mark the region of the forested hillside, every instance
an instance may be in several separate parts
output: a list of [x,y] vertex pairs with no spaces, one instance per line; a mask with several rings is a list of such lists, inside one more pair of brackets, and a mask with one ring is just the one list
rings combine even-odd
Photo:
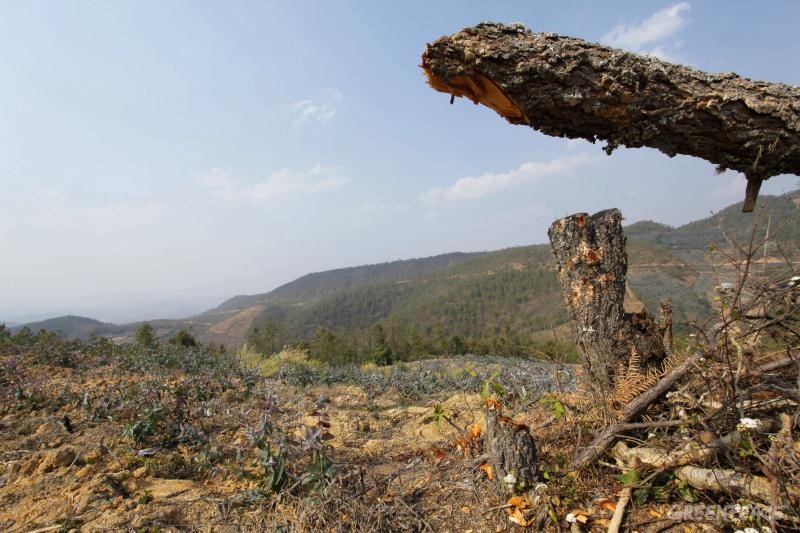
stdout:
[[[433,353],[459,353],[470,352],[523,355],[555,352],[554,338],[567,341],[571,331],[555,275],[549,245],[540,244],[479,253],[457,253],[307,274],[268,293],[233,297],[216,308],[183,321],[161,320],[151,322],[159,336],[169,336],[181,329],[191,329],[203,342],[239,347],[249,339],[250,346],[263,353],[277,351],[285,344],[307,344],[312,353],[333,353],[346,360],[371,358],[377,344],[387,345],[395,358],[414,358]],[[752,235],[757,242],[770,233],[767,261],[780,262],[795,255],[800,247],[800,210],[795,203],[797,192],[779,196],[762,196],[759,201],[760,209],[753,215],[741,214],[741,203],[730,206],[707,218],[676,228],[648,220],[627,225],[630,288],[648,309],[654,310],[663,297],[672,297],[677,329],[685,328],[688,321],[702,321],[710,315],[713,288],[729,274],[710,248],[726,249],[735,243],[746,244]],[[85,338],[92,334],[130,337],[140,324],[114,325],[76,317],[63,317],[29,327],[62,331],[65,335]]]

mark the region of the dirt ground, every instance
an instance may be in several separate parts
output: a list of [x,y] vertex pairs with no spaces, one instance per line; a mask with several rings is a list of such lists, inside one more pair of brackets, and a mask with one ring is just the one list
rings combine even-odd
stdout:
[[[510,505],[503,484],[489,477],[483,446],[485,397],[470,388],[409,396],[392,387],[378,388],[363,384],[297,385],[284,378],[204,373],[189,375],[182,371],[134,372],[112,364],[66,368],[52,365],[24,364],[24,392],[6,388],[0,408],[0,530],[12,532],[79,531],[453,531],[490,532],[522,530],[514,512],[527,524],[539,517],[547,530],[605,531],[622,484],[609,472],[576,477],[565,472],[581,430],[564,417],[556,420],[551,403],[519,401],[506,413],[530,427],[536,439],[542,481],[522,504]],[[632,510],[645,523],[663,517],[667,509],[653,505]],[[287,476],[270,478],[280,465]],[[581,521],[576,524],[565,520],[570,513]]]
[[[437,513],[447,518],[454,530],[495,530],[496,517],[483,514],[489,503],[501,503],[501,497],[475,461],[475,448],[456,443],[470,426],[483,428],[481,398],[475,393],[442,394],[412,403],[393,390],[371,393],[355,385],[294,386],[264,379],[250,398],[244,398],[235,381],[226,391],[188,406],[187,422],[202,427],[206,436],[202,446],[182,442],[172,447],[148,445],[159,440],[159,434],[150,435],[147,441],[135,442],[129,429],[142,407],[148,388],[162,394],[186,379],[176,372],[154,386],[152,376],[120,372],[113,365],[84,371],[37,364],[28,368],[27,381],[35,383],[38,399],[22,406],[19,399],[5,401],[0,422],[0,528],[4,531],[106,531],[117,530],[152,531],[189,530],[218,531],[257,530],[286,514],[286,522],[301,530],[303,525],[295,520],[309,496],[282,495],[251,498],[247,492],[259,486],[258,451],[250,436],[265,415],[265,394],[276,400],[281,412],[275,416],[291,436],[301,439],[304,428],[316,425],[315,404],[322,395],[328,398],[329,431],[328,453],[340,470],[356,470],[362,493],[359,506],[412,496],[415,501],[399,514],[411,511],[412,522],[390,524],[391,528],[412,530],[444,525],[423,508],[441,506]],[[434,420],[433,405],[439,403],[446,419]],[[341,513],[339,527],[347,528],[347,521],[358,517]],[[214,451],[212,465],[201,463]],[[412,523],[414,514],[419,514],[419,524]],[[310,495],[315,499],[325,499],[324,494]]]

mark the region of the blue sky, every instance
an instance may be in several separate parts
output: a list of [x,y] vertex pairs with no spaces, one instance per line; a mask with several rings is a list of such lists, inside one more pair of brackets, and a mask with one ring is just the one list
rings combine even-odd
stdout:
[[[607,158],[599,145],[547,137],[521,126],[511,126],[488,109],[430,90],[418,65],[425,43],[483,20],[519,21],[535,31],[551,31],[601,42],[712,71],[733,71],[748,77],[800,85],[800,2],[418,2],[62,2],[4,1],[0,6],[0,320],[69,312],[116,320],[187,314],[207,308],[234,294],[264,292],[311,271],[456,251],[473,251],[544,242],[550,221],[568,213],[620,207],[629,222],[648,218],[679,226],[743,198],[744,184],[736,173],[715,174],[712,164],[688,157],[669,158],[650,149],[619,150]],[[764,184],[762,193],[779,193],[797,187],[797,176],[779,176]]]

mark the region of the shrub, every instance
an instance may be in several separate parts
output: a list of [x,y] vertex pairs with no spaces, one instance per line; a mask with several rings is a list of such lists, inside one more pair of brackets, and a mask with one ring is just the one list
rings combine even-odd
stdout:
[[185,329],[182,329],[172,337],[169,341],[170,343],[187,347],[197,347],[198,344],[195,338]]

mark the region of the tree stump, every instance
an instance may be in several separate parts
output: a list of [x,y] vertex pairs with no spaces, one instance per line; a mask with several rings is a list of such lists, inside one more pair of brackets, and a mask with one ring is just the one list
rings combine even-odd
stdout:
[[508,492],[522,492],[532,487],[536,481],[536,447],[528,426],[516,423],[510,418],[502,415],[497,411],[491,410],[486,412],[487,444],[489,461],[493,468],[496,479],[505,487]]
[[640,364],[647,366],[663,359],[664,349],[653,319],[645,310],[637,313],[626,313],[623,303],[625,294],[627,267],[626,240],[621,227],[622,213],[617,209],[609,209],[590,216],[585,213],[579,213],[554,221],[548,233],[569,315],[576,323],[578,345],[589,380],[601,397],[605,397],[614,385],[613,379],[619,365]]

